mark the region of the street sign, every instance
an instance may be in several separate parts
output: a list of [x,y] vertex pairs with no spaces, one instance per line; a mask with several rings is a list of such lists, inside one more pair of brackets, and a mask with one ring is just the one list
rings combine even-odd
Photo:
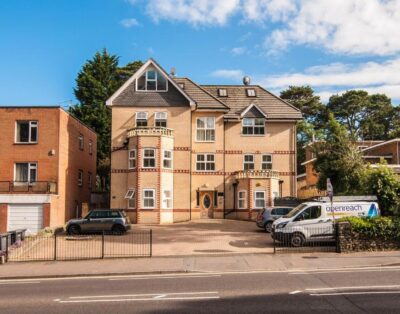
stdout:
[[327,193],[331,200],[332,202],[333,194],[333,187],[331,183],[330,178],[327,178]]

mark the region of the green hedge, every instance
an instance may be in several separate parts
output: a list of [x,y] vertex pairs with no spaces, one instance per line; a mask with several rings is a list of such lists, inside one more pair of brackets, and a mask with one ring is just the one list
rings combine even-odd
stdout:
[[400,217],[377,217],[373,218],[361,217],[345,217],[338,220],[341,221],[348,221],[351,225],[353,231],[358,233],[368,238],[375,239],[379,239],[400,241]]

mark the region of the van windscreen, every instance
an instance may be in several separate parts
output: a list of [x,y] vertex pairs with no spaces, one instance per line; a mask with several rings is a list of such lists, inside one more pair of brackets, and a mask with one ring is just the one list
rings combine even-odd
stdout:
[[301,204],[291,210],[288,214],[283,217],[287,218],[291,218],[295,216],[308,205],[304,204]]

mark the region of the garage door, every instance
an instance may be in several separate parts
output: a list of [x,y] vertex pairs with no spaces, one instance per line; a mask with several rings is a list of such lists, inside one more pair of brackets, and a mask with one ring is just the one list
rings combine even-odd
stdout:
[[8,204],[8,231],[19,229],[27,229],[27,233],[37,233],[43,226],[43,204]]

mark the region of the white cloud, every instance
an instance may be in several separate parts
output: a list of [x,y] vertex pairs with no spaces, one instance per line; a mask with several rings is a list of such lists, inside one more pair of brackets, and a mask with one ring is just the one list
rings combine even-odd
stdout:
[[243,78],[244,74],[242,70],[238,70],[220,69],[221,70],[217,70],[211,73],[212,76],[220,78],[227,79],[234,81],[239,81]]
[[140,23],[134,18],[130,18],[128,19],[124,19],[120,21],[120,23],[123,27],[128,28],[134,27],[140,25]]
[[243,46],[241,47],[235,47],[231,49],[231,53],[235,56],[237,56],[245,54],[247,52],[247,48]]

